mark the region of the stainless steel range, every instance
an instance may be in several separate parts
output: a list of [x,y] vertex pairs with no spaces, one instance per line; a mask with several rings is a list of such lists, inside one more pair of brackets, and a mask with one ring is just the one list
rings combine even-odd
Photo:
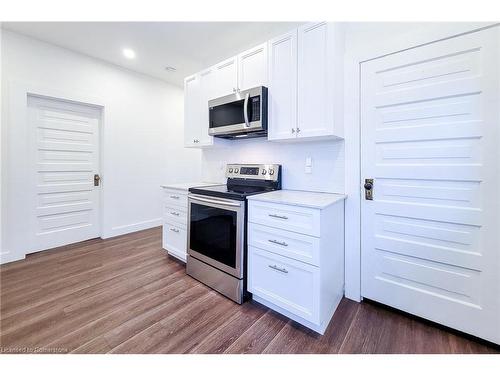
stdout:
[[281,189],[281,166],[276,164],[229,164],[226,169],[227,184],[197,188],[190,188],[188,198],[188,241],[187,274],[206,284],[229,298],[240,304],[245,300],[246,292],[247,226],[247,196]]

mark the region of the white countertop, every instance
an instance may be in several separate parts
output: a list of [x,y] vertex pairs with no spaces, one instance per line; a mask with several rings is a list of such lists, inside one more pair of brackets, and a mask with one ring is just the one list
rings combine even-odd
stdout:
[[204,187],[208,186],[221,185],[220,183],[208,182],[188,182],[190,183],[185,183],[165,184],[161,185],[162,188],[174,189],[175,190],[188,191],[189,188],[194,187]]
[[325,208],[341,200],[345,200],[347,196],[343,194],[314,192],[291,190],[277,190],[272,192],[253,195],[248,197],[249,200],[273,203],[285,204],[306,207],[321,209]]

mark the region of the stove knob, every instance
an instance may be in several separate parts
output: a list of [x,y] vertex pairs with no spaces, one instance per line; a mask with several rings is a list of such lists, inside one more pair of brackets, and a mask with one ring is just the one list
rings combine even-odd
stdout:
[[262,171],[262,175],[266,175],[267,171],[268,170],[263,169]]
[[270,175],[274,175],[275,171],[274,173],[274,169],[270,169],[269,172]]
[[239,173],[239,169],[237,167],[234,171],[235,173]]
[[232,173],[233,171],[233,169],[231,168],[229,168],[229,173]]

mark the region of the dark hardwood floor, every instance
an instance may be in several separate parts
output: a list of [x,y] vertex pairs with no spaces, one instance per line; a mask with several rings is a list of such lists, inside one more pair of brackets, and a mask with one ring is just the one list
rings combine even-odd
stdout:
[[31,255],[24,260],[0,266],[0,320],[0,352],[75,353],[498,353],[498,347],[479,342],[384,307],[370,303],[359,303],[343,299],[323,337],[255,302],[238,305],[186,275],[184,265],[167,256],[161,245],[161,229],[155,228],[106,240],[93,240]]

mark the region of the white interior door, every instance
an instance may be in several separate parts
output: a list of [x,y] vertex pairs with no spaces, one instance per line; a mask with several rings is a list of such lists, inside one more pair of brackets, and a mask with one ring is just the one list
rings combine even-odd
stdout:
[[30,136],[29,152],[32,167],[31,172],[31,216],[30,221],[31,247],[30,252],[43,250],[100,236],[99,194],[100,186],[94,186],[94,175],[99,173],[99,124],[101,114],[99,108],[58,100],[28,96],[28,116]]
[[500,344],[500,212],[499,197],[500,155],[499,36],[498,27],[453,38],[395,54],[361,64],[361,173],[362,183],[369,178],[374,179],[372,200],[362,199],[361,226],[362,268],[362,296]]

